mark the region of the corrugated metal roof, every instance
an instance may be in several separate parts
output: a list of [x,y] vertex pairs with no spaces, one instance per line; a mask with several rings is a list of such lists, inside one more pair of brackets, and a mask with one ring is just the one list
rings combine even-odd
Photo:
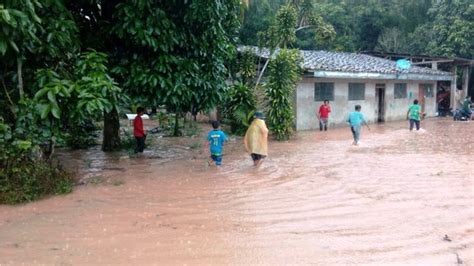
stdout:
[[[341,52],[299,50],[303,59],[302,66],[305,70],[310,72],[319,71],[336,71],[354,73],[369,73],[392,74],[415,74],[452,76],[452,73],[423,67],[413,66],[410,69],[404,70],[397,69],[396,65],[396,61],[381,58],[364,54]],[[268,49],[260,49],[254,46],[241,46],[237,49],[241,52],[248,49],[249,49],[259,56],[266,58],[270,57],[270,53]]]

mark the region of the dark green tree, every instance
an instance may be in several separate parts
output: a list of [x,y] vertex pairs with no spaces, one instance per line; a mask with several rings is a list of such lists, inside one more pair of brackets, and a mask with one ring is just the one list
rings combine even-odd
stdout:
[[474,4],[468,0],[458,0],[456,1],[444,0],[442,1],[435,1],[434,5],[429,9],[428,14],[434,20],[427,25],[431,25],[427,28],[432,31],[432,35],[434,38],[426,40],[427,42],[427,52],[431,54],[450,56],[457,56],[469,58],[474,58]]
[[[121,3],[116,6],[112,31],[121,45],[121,49],[114,56],[117,60],[117,66],[114,72],[125,89],[135,100],[151,106],[164,105],[171,112],[176,113],[176,124],[180,115],[187,112],[195,113],[212,108],[222,99],[222,94],[225,88],[226,68],[224,63],[235,54],[234,44],[236,40],[240,7],[239,1],[212,1],[208,0],[186,1],[160,1],[142,0]],[[177,126],[174,134],[178,134]]]

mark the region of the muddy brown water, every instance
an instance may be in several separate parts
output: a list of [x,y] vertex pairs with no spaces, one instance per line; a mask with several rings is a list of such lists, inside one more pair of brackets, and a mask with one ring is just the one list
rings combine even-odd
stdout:
[[100,175],[107,182],[91,183],[76,187],[72,194],[54,197],[21,206],[0,206],[0,265],[42,264],[73,265],[122,264],[127,265],[264,264],[268,265],[305,264],[334,265],[359,264],[385,265],[390,264],[407,265],[474,265],[474,122],[454,122],[448,119],[430,119],[423,122],[421,132],[409,132],[404,122],[372,126],[372,131],[363,130],[361,147],[351,147],[350,133],[347,128],[333,129],[327,132],[302,132],[289,142],[270,142],[270,157],[256,170],[242,148],[240,138],[225,147],[224,165],[221,169],[208,168],[205,147],[192,149],[186,146],[193,141],[165,139],[161,148],[154,148],[143,158],[129,159],[120,154],[106,155],[94,150],[62,154],[82,176]]

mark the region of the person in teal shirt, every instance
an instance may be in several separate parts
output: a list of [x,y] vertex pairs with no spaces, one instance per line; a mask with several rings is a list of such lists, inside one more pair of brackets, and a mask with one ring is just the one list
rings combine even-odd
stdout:
[[359,145],[360,136],[361,132],[361,126],[363,122],[368,128],[370,131],[370,129],[362,113],[361,112],[361,108],[360,104],[355,106],[355,111],[350,113],[346,122],[350,124],[353,137],[354,141],[353,140],[353,145]]
[[470,121],[472,114],[471,107],[472,103],[471,98],[470,96],[466,96],[465,100],[463,102],[462,110],[464,113],[469,119]]
[[[221,166],[222,164],[222,160],[223,146],[225,141],[227,141],[227,137],[224,132],[220,130],[220,123],[217,121],[213,121],[212,124],[213,130],[208,133],[208,135],[207,139],[209,143],[210,148],[211,160],[214,161],[217,166]],[[209,164],[210,166],[210,161]]]
[[418,103],[418,101],[419,100],[415,99],[412,105],[411,104],[407,112],[407,117],[409,120],[409,128],[411,132],[413,129],[414,125],[416,125],[416,130],[418,131],[420,128],[420,123],[421,117],[423,114],[421,106]]

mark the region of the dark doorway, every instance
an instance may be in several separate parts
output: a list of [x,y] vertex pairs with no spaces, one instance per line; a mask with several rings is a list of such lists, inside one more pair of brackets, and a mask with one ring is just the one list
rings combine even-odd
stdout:
[[437,100],[437,108],[438,116],[442,116],[442,117],[446,116],[450,114],[450,108],[451,82],[449,81],[438,81],[437,86],[437,92],[436,96]]
[[377,122],[381,123],[384,122],[385,122],[385,84],[376,84],[376,91],[377,111]]

